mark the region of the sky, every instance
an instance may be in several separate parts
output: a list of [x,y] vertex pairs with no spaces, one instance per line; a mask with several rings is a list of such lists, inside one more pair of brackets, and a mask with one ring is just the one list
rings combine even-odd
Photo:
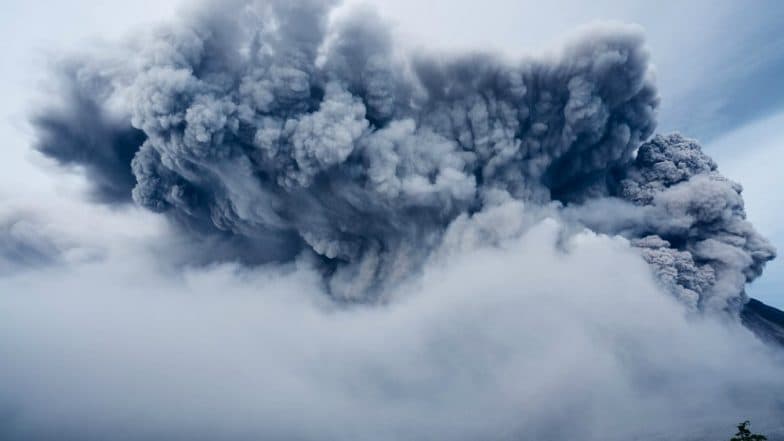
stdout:
[[[783,150],[776,128],[784,112],[784,88],[779,87],[784,65],[784,35],[776,31],[784,16],[784,6],[774,1],[739,2],[721,1],[666,2],[653,6],[650,2],[604,1],[574,4],[564,0],[541,2],[487,0],[478,11],[473,1],[433,0],[426,9],[417,0],[348,2],[373,5],[393,24],[398,40],[408,47],[453,51],[468,50],[489,50],[513,57],[548,52],[580,26],[598,22],[636,23],[643,27],[657,75],[657,82],[662,99],[658,132],[678,131],[701,142],[708,153],[717,158],[721,172],[744,185],[749,219],[780,249],[784,248],[784,233],[780,227],[784,214],[784,204],[776,203],[778,195],[771,191]],[[142,1],[136,2],[102,1],[52,2],[4,0],[0,44],[4,52],[0,133],[5,141],[1,173],[3,186],[50,195],[70,191],[71,196],[78,194],[79,178],[56,173],[49,163],[30,151],[31,130],[28,124],[29,109],[47,94],[44,81],[47,64],[61,51],[83,49],[100,42],[110,42],[178,15],[184,4],[178,1]],[[769,265],[764,277],[748,288],[749,293],[775,306],[784,307],[784,267],[780,258]]]
[[[366,109],[350,91],[334,85],[324,87],[317,111],[305,106],[290,138],[325,156],[303,154],[295,171],[328,169],[321,177],[346,194],[332,195],[310,182],[304,191],[290,181],[269,179],[278,163],[262,171],[204,152],[207,173],[216,173],[236,218],[215,218],[215,211],[196,211],[189,219],[186,190],[167,195],[185,202],[170,218],[133,204],[88,202],[89,179],[77,169],[65,170],[31,149],[36,133],[29,116],[63,94],[51,82],[53,66],[62,54],[128,55],[141,80],[119,95],[133,99],[135,124],[166,134],[154,112],[166,108],[167,70],[154,64],[181,62],[194,39],[189,33],[137,39],[158,24],[189,16],[192,4],[169,0],[75,0],[67,2],[0,0],[0,439],[43,440],[166,439],[439,440],[530,439],[574,440],[729,438],[737,422],[750,418],[771,440],[784,439],[782,352],[758,339],[727,313],[755,262],[766,260],[768,247],[745,222],[738,220],[736,188],[705,169],[709,162],[677,136],[658,140],[695,167],[684,181],[670,186],[658,171],[624,163],[629,193],[618,196],[577,173],[560,188],[550,175],[504,173],[503,149],[482,167],[482,181],[461,169],[470,159],[406,117],[367,130]],[[784,249],[784,205],[776,184],[784,154],[784,5],[774,1],[350,0],[334,16],[368,4],[391,24],[395,49],[416,53],[493,52],[510,59],[543,59],[528,86],[545,97],[549,80],[569,82],[569,103],[552,100],[564,109],[548,114],[547,98],[525,109],[561,131],[617,129],[626,148],[634,130],[647,130],[651,100],[637,38],[641,31],[649,51],[660,96],[657,133],[676,131],[698,140],[718,164],[720,172],[742,184],[749,221],[780,250]],[[302,235],[296,255],[252,266],[222,257],[242,255],[246,249],[224,236],[202,234],[199,215],[230,227],[284,223],[283,231]],[[768,264],[765,273],[746,288],[750,295],[784,309],[784,265],[781,258]],[[183,138],[209,130],[218,113],[191,101]],[[660,235],[678,240],[678,227],[695,224],[697,239],[679,237],[714,266],[695,267],[677,243],[662,246]],[[545,190],[586,197],[585,203],[566,206],[536,199],[539,180],[553,179]],[[331,228],[387,244],[351,254]],[[176,167],[190,141],[153,146],[171,155],[143,165]],[[379,299],[343,296],[344,288],[392,280]],[[547,144],[547,124],[530,124],[519,137]],[[272,248],[286,241],[261,234],[235,236]],[[513,184],[536,175],[536,183],[519,199],[511,197]],[[711,300],[699,310],[693,297],[709,279]],[[558,51],[584,26],[583,43],[564,55]],[[338,158],[346,137],[363,161]],[[262,148],[268,120],[260,119],[251,145]],[[130,55],[113,42],[124,39],[144,42]],[[477,119],[470,135],[480,140],[482,108],[465,113]],[[594,126],[595,107],[614,114]],[[608,37],[612,47],[594,51],[591,44]],[[135,177],[164,182],[168,175],[152,173]],[[213,182],[175,169],[192,180],[183,185]],[[107,72],[121,84],[126,66]],[[76,119],[89,128],[115,122]],[[616,58],[612,44],[629,51],[628,59]],[[225,24],[216,8],[206,23]],[[310,30],[280,34],[307,40]],[[469,214],[461,195],[481,207]],[[276,114],[266,109],[250,112],[255,119]],[[604,104],[635,90],[616,107]],[[668,270],[678,266],[682,280],[673,281]],[[432,107],[435,128],[444,108]],[[580,169],[594,163],[577,154]],[[559,172],[569,173],[569,151]],[[592,199],[596,190],[617,197]],[[613,152],[594,161],[605,167]],[[601,82],[623,79],[617,89]]]

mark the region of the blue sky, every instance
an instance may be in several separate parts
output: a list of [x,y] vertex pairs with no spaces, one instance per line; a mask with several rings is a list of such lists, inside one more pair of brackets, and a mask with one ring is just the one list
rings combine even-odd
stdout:
[[[407,45],[450,50],[472,48],[498,51],[510,55],[536,53],[555,46],[577,26],[597,21],[636,22],[646,30],[662,98],[659,132],[677,131],[700,140],[726,175],[744,184],[749,218],[780,250],[784,249],[784,200],[775,183],[784,154],[784,137],[780,130],[784,123],[784,33],[779,30],[784,18],[784,3],[775,1],[665,1],[659,2],[602,0],[583,5],[561,0],[542,2],[503,0],[484,0],[478,10],[475,1],[433,0],[425,8],[419,0],[369,1],[396,24],[396,31]],[[118,38],[135,27],[175,16],[178,2],[145,0],[134,2],[83,0],[56,3],[37,1],[5,0],[0,20],[0,44],[5,55],[0,77],[0,134],[5,142],[0,171],[0,192],[25,191],[38,198],[42,192],[56,198],[70,184],[61,176],[52,177],[51,170],[41,170],[41,161],[29,152],[30,135],[25,120],[35,94],[40,93],[41,68],[51,54],[63,49],[81,48],[86,40]],[[751,295],[784,309],[784,265],[780,259],[770,264],[763,278],[748,288]]]

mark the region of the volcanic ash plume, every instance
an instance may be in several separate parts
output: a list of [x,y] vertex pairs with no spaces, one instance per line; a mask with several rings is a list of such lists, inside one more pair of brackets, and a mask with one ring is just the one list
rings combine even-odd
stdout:
[[737,310],[744,300],[744,287],[776,253],[745,219],[740,186],[724,178],[696,143],[676,135],[652,138],[658,101],[641,32],[635,27],[599,27],[585,31],[555,56],[512,63],[486,53],[457,56],[400,53],[376,15],[365,10],[328,19],[333,5],[317,1],[244,2],[204,8],[181,23],[140,36],[115,50],[62,61],[63,101],[40,112],[35,119],[40,151],[62,163],[83,166],[97,200],[109,203],[133,202],[167,216],[196,237],[217,237],[229,244],[214,259],[239,259],[253,264],[291,260],[308,253],[315,257],[333,297],[362,302],[383,296],[389,286],[415,271],[441,246],[449,226],[507,204],[516,204],[526,212],[545,212],[595,231],[626,236],[641,252],[663,284],[693,309]]

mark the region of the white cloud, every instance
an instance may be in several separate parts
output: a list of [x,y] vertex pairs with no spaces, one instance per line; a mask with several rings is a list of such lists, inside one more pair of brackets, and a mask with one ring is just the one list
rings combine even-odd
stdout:
[[[766,349],[738,325],[687,317],[679,304],[657,288],[647,266],[625,241],[583,232],[569,238],[555,219],[534,220],[525,221],[496,247],[475,248],[469,236],[451,236],[460,254],[443,253],[426,267],[423,276],[401,286],[386,305],[341,307],[328,301],[319,276],[303,259],[286,266],[249,269],[230,264],[175,272],[162,251],[170,248],[165,230],[105,241],[107,258],[0,278],[0,357],[5,361],[0,374],[0,432],[8,439],[32,439],[54,435],[84,439],[167,439],[508,439],[521,435],[549,439],[626,439],[633,434],[644,437],[728,433],[734,421],[752,417],[759,429],[776,430],[773,417],[784,383]],[[105,226],[108,238],[115,224]]]

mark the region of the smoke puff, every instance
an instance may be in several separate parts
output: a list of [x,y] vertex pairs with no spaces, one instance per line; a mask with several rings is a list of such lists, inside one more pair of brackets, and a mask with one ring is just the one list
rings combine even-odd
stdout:
[[[291,260],[305,251],[317,255],[333,297],[360,301],[373,299],[416,270],[440,243],[449,225],[462,216],[479,214],[502,198],[542,207],[554,202],[583,207],[611,197],[619,201],[606,203],[627,215],[622,230],[606,224],[612,213],[591,224],[587,208],[572,218],[594,229],[633,238],[666,284],[694,308],[736,309],[744,301],[743,286],[757,276],[775,251],[744,219],[740,187],[719,176],[714,163],[689,142],[676,137],[657,138],[635,151],[653,133],[658,100],[639,28],[603,25],[583,32],[558,55],[511,64],[487,53],[461,56],[399,55],[379,18],[367,9],[329,23],[331,4],[318,1],[241,2],[242,8],[210,7],[178,26],[161,29],[119,49],[127,56],[94,60],[95,65],[111,64],[94,90],[72,96],[71,107],[96,115],[87,126],[72,118],[56,118],[46,111],[39,117],[40,151],[66,163],[83,164],[105,200],[120,200],[124,190],[143,206],[166,215],[200,236],[239,238],[234,258],[257,263]],[[109,124],[100,117],[107,102],[120,103],[121,123]],[[125,139],[136,141],[132,162]],[[128,166],[136,183],[130,191]]]
[[130,163],[145,138],[144,133],[131,125],[130,121],[113,116],[106,108],[106,101],[113,92],[109,83],[111,79],[81,60],[72,60],[59,66],[58,90],[62,103],[52,106],[34,116],[33,123],[37,134],[36,149],[63,165],[83,167],[92,186],[92,196],[98,201],[109,203],[130,202],[130,193],[136,183]]
[[665,137],[658,136],[641,146],[634,162],[627,168],[618,188],[619,196],[639,206],[648,208],[644,220],[636,225],[637,235],[650,234],[637,242],[644,250],[643,255],[657,268],[657,272],[670,272],[674,277],[680,297],[693,306],[705,309],[740,311],[745,299],[737,294],[743,293],[745,284],[753,280],[761,274],[764,264],[775,257],[775,249],[746,219],[741,193],[742,187],[719,174],[716,165],[695,142],[675,134]]

